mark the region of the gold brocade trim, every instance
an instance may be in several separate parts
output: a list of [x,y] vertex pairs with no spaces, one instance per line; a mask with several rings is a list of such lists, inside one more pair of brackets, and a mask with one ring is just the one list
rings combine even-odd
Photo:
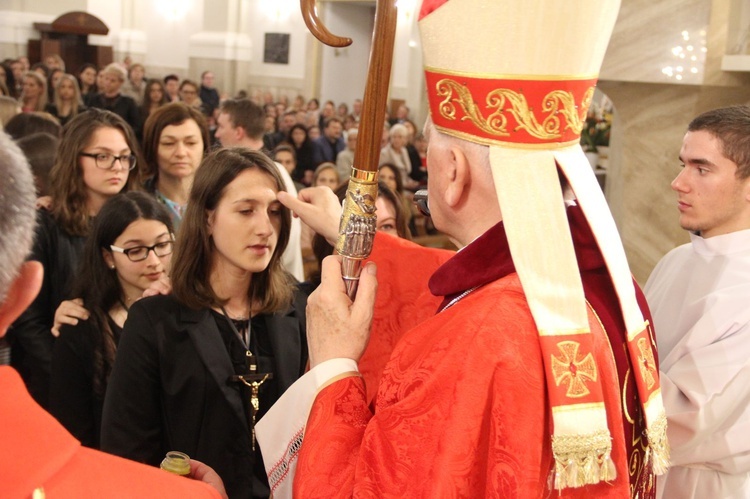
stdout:
[[508,80],[531,81],[562,81],[585,80],[598,79],[600,73],[583,74],[545,75],[525,74],[503,74],[466,72],[462,71],[425,66],[425,72],[444,75],[492,80]]
[[586,384],[589,381],[596,382],[598,378],[597,373],[597,367],[592,353],[588,352],[586,356],[581,359],[578,358],[578,351],[580,347],[580,343],[573,341],[558,342],[557,346],[562,355],[558,357],[551,355],[551,368],[555,383],[558,387],[562,384],[568,384],[566,396],[570,398],[581,398],[591,393]]
[[601,482],[612,482],[616,477],[616,469],[611,457],[612,442],[609,434],[606,429],[588,434],[552,436],[552,446],[555,463],[554,489],[559,490],[566,488],[576,488]]
[[649,396],[648,402],[647,400],[645,404],[642,404],[645,406],[649,404],[653,400],[657,398],[657,397],[661,397],[661,390],[660,388],[656,390]]
[[[615,375],[620,386],[622,410],[625,418],[631,426],[630,440],[632,449],[627,458],[631,497],[638,497],[636,489],[642,484],[648,492],[653,488],[653,477],[649,474],[645,483],[643,477],[644,472],[648,473],[645,458],[641,456],[641,452],[645,457],[648,451],[648,443],[643,433],[638,431],[634,417],[629,412],[627,401],[627,393],[628,379],[633,371],[627,342],[621,344],[629,366],[625,373],[624,378],[620,380],[611,340],[598,314],[587,300],[587,305],[598,322],[604,334],[615,371]],[[645,424],[645,415],[636,409],[639,419]]]
[[649,340],[645,338],[640,338],[637,342],[637,346],[640,354],[637,360],[641,365],[640,374],[649,391],[652,389],[656,382],[655,374],[656,370],[656,366],[654,357]]
[[627,385],[628,379],[633,369],[628,368],[625,374],[624,379],[622,383],[621,394],[621,401],[623,409],[623,412],[627,421],[632,425],[635,426],[635,421],[630,414],[627,406],[627,402],[626,398],[627,396],[627,392],[625,388]]
[[650,333],[650,322],[646,319],[643,324],[638,328],[636,330],[632,331],[627,334],[627,341],[631,341],[635,338],[645,330],[648,330]]
[[[486,109],[494,111],[486,119],[475,102],[469,89],[464,85],[452,80],[445,78],[436,83],[437,95],[445,98],[439,105],[439,111],[442,117],[449,120],[456,120],[456,103],[461,106],[465,114],[461,121],[468,119],[481,130],[489,135],[508,137],[514,132],[525,130],[530,136],[543,140],[553,140],[562,137],[564,131],[571,129],[579,135],[594,93],[594,87],[587,88],[579,108],[572,93],[560,90],[555,90],[547,94],[542,100],[542,109],[539,113],[544,117],[540,123],[530,107],[524,95],[510,89],[495,89],[486,96]],[[518,124],[512,131],[507,130],[508,120],[506,113],[510,113]],[[559,114],[565,117],[566,124],[563,128]],[[510,108],[505,109],[506,103],[510,104]]]
[[569,147],[578,145],[581,141],[577,139],[565,142],[555,142],[535,144],[529,144],[483,138],[469,133],[459,131],[449,128],[441,126],[433,122],[433,126],[439,131],[448,135],[471,142],[483,145],[526,150],[546,150],[563,149]]
[[551,407],[553,414],[563,413],[572,411],[576,411],[598,409],[605,409],[605,404],[602,402],[592,402],[594,403],[574,404],[569,404],[558,406]]
[[539,336],[547,337],[554,336],[564,336],[573,335],[590,334],[591,332],[589,328],[578,328],[574,329],[567,329],[545,330],[539,330]]
[[[487,96],[487,104],[490,109],[496,108],[495,112],[485,119],[474,101],[471,93],[467,87],[451,80],[443,79],[436,83],[436,91],[438,96],[445,97],[439,105],[439,111],[442,117],[452,121],[456,119],[456,108],[454,101],[462,107],[466,116],[461,119],[462,121],[468,119],[487,134],[509,137],[511,133],[506,130],[507,118],[503,113],[504,98],[500,104],[496,101],[494,107],[491,98],[491,94]],[[452,99],[454,91],[458,94],[459,99]]]
[[667,420],[666,416],[663,412],[653,424],[648,427],[646,431],[648,442],[648,447],[646,460],[651,462],[652,468],[655,475],[661,475],[665,474],[669,467],[669,457],[670,453],[669,444],[667,437]]

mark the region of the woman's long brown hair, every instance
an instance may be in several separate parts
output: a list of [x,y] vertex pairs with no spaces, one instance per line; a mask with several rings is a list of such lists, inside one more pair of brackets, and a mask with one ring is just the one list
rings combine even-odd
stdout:
[[[79,160],[81,152],[88,146],[96,130],[103,128],[112,128],[121,131],[132,154],[136,156],[136,165],[142,161],[137,141],[131,127],[119,116],[109,111],[93,108],[77,115],[64,127],[56,161],[50,173],[50,194],[52,198],[52,216],[66,232],[72,235],[84,236],[88,234],[91,223],[91,218],[86,205],[88,194]],[[130,171],[127,181],[120,192],[124,193],[138,188],[140,181],[137,168]]]
[[[284,184],[275,164],[263,153],[239,147],[218,150],[205,157],[195,176],[188,203],[177,238],[171,272],[173,294],[179,302],[193,309],[209,308],[221,305],[226,301],[216,295],[210,283],[210,274],[214,244],[209,232],[208,216],[211,211],[215,210],[225,193],[226,187],[245,170],[258,169],[272,178],[278,191],[285,190]],[[254,313],[272,313],[286,310],[293,299],[294,280],[282,267],[281,256],[289,241],[291,215],[289,209],[281,206],[281,225],[275,250],[266,269],[253,275],[248,295],[254,307]]]

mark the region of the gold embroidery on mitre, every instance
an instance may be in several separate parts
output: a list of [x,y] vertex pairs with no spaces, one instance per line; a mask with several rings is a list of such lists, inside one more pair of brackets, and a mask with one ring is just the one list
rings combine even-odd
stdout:
[[552,356],[551,361],[551,366],[556,386],[560,386],[563,382],[568,385],[566,396],[572,398],[579,398],[588,395],[590,392],[586,385],[587,380],[597,382],[597,370],[595,361],[590,351],[584,358],[578,360],[579,343],[574,341],[563,341],[556,344],[562,355],[561,357]]
[[[468,88],[450,79],[444,79],[439,81],[436,85],[437,94],[445,99],[440,103],[439,110],[441,115],[448,120],[456,120],[456,110],[455,102],[457,102],[462,108],[466,116],[462,117],[462,121],[468,119],[483,131],[489,134],[506,137],[510,135],[506,128],[507,126],[507,119],[503,113],[502,106],[504,102],[497,104],[498,109],[488,117],[490,118],[485,119],[474,100]],[[488,106],[492,107],[490,100],[491,94],[487,98]],[[458,98],[453,98],[454,92],[458,94]]]
[[[525,130],[530,136],[544,140],[552,140],[561,138],[566,130],[571,129],[579,135],[585,123],[586,113],[591,104],[594,92],[594,86],[587,89],[580,105],[576,104],[573,93],[561,90],[555,90],[547,94],[542,101],[542,122],[538,120],[534,110],[529,105],[525,96],[521,93],[508,89],[496,89],[488,94],[486,100],[486,108],[494,111],[486,119],[467,87],[453,80],[445,78],[437,82],[436,87],[437,95],[444,98],[439,105],[440,116],[448,120],[456,120],[457,116],[456,102],[461,107],[465,115],[460,121],[469,120],[481,130],[488,134],[507,138],[510,134],[507,129],[508,119],[506,113],[510,113],[518,124],[512,131]],[[562,125],[560,116],[565,118],[565,126]]]
[[640,338],[637,342],[637,346],[640,352],[638,359],[638,361],[641,365],[639,371],[644,382],[646,383],[648,390],[651,390],[655,384],[656,380],[654,374],[656,370],[654,355],[649,342],[646,338]]

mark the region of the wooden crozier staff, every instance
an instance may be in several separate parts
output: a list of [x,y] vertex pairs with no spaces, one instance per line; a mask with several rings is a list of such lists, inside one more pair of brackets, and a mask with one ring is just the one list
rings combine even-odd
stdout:
[[[336,251],[343,256],[342,271],[349,297],[353,299],[356,294],[362,261],[370,255],[376,229],[375,201],[377,196],[378,161],[391,71],[397,16],[395,0],[377,0],[371,52],[355,155],[355,159],[343,208]],[[345,47],[352,43],[352,39],[335,36],[328,31],[317,16],[315,0],[300,0],[303,17],[308,28],[318,40],[327,45],[335,47]]]

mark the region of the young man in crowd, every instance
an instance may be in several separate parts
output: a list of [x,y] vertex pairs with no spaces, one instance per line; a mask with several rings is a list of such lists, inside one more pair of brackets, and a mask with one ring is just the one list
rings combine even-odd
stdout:
[[750,497],[750,440],[747,435],[750,422],[750,308],[747,303],[750,292],[750,106],[736,106],[709,111],[695,118],[688,126],[679,156],[682,169],[670,186],[676,192],[680,226],[690,233],[691,242],[672,250],[656,266],[644,289],[653,313],[654,325],[660,350],[662,389],[669,425],[672,467],[664,480],[659,482],[660,496],[666,498],[730,498]]
[[342,151],[346,149],[346,144],[343,138],[343,125],[340,119],[334,116],[327,119],[324,126],[322,135],[313,141],[314,147],[314,163],[317,165],[324,162],[331,162],[335,163],[338,155]]

